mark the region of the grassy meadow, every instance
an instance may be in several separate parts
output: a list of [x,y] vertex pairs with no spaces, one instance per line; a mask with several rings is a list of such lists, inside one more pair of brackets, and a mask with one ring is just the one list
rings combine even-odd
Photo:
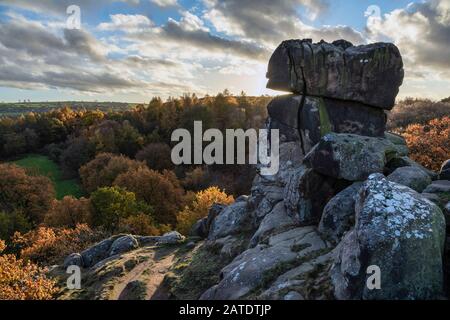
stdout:
[[52,181],[54,185],[55,190],[57,199],[61,199],[65,196],[70,195],[78,198],[84,195],[80,185],[76,179],[72,179],[68,180],[63,178],[61,171],[57,164],[44,155],[30,154],[25,157],[19,160],[12,162],[21,167],[25,168],[34,174],[41,175],[49,177]]

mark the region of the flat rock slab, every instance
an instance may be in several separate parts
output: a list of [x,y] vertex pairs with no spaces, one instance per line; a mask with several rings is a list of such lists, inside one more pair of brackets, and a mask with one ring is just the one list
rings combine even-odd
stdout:
[[400,52],[394,44],[388,43],[377,43],[359,46],[354,46],[350,43],[341,41],[329,43],[323,41],[315,44],[309,39],[283,41],[270,58],[267,75],[268,81],[267,88],[301,94],[360,102],[369,105],[388,110],[392,109],[404,77],[403,61]]

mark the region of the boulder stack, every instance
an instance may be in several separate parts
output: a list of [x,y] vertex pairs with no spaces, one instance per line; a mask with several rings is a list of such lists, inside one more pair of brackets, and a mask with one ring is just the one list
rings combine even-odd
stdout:
[[[429,299],[442,297],[444,287],[445,221],[442,211],[446,204],[442,200],[450,189],[447,182],[435,181],[437,174],[426,169],[408,158],[408,148],[402,136],[385,132],[386,116],[385,111],[392,109],[404,75],[402,58],[396,46],[389,43],[379,43],[356,47],[344,39],[330,43],[322,41],[313,45],[312,40],[290,40],[284,42],[277,48],[269,62],[267,88],[286,91],[290,94],[274,98],[268,107],[268,128],[280,130],[280,171],[274,176],[256,175],[251,194],[247,199],[211,214],[214,218],[206,241],[216,250],[235,253],[235,259],[221,270],[220,281],[203,294],[202,299]],[[380,288],[367,286],[371,270],[380,270]],[[439,177],[446,179],[449,163],[444,163]],[[436,204],[430,201],[434,196]]]
[[267,88],[291,92],[292,94],[274,99],[268,108],[271,121],[270,128],[280,129],[285,141],[301,140],[303,151],[307,152],[328,132],[355,134],[374,137],[384,137],[386,118],[384,111],[392,109],[404,76],[402,57],[397,47],[389,43],[379,43],[361,46],[353,46],[350,42],[343,40],[328,43],[323,41],[313,44],[310,39],[284,41],[275,51],[270,60],[267,75],[268,80]]

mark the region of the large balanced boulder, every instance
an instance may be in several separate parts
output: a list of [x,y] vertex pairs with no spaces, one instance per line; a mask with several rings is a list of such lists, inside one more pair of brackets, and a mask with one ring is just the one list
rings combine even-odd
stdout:
[[359,46],[354,46],[347,42],[342,46],[342,42],[328,43],[323,41],[313,44],[310,39],[284,41],[275,51],[270,59],[267,74],[268,81],[267,88],[300,94],[354,101],[389,110],[394,106],[396,96],[403,81],[404,73],[402,58],[398,49],[393,43],[377,43]]
[[[431,299],[439,297],[442,293],[443,287],[443,271],[442,256],[444,248],[445,232],[445,221],[441,210],[437,206],[409,188],[390,181],[380,174],[372,174],[362,187],[356,200],[356,223],[354,229],[346,235],[341,243],[332,272],[332,278],[335,289],[335,296],[339,299]],[[381,287],[377,289],[367,287],[368,268],[372,266],[378,267],[380,271]]]
[[383,173],[385,165],[389,160],[397,155],[397,151],[393,143],[386,139],[382,138],[368,137],[351,134],[341,134],[331,133],[324,136],[305,158],[305,162],[314,170],[324,175],[339,179],[344,179],[350,181],[364,181],[371,173]]
[[432,181],[429,175],[424,172],[424,171],[417,168],[411,167],[403,167],[396,169],[393,173],[388,176],[388,180],[407,186],[416,191],[420,193],[429,185]]
[[330,132],[343,133],[352,133],[367,136],[384,137],[385,131],[386,116],[383,110],[365,105],[356,102],[336,100],[318,97],[295,95],[285,95],[274,98],[268,106],[268,112],[270,119],[270,129],[279,129],[282,137],[287,141],[299,141],[299,132],[301,132],[305,151],[308,152],[320,139],[325,134]]

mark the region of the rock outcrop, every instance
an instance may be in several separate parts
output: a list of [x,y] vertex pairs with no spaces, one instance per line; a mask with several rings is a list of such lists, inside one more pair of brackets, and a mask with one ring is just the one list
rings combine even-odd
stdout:
[[267,87],[276,90],[291,92],[299,94],[324,97],[349,101],[354,101],[384,109],[391,109],[394,105],[396,96],[403,81],[404,74],[402,58],[397,47],[390,43],[378,43],[360,46],[354,46],[348,42],[344,45],[340,42],[328,43],[323,41],[313,44],[311,40],[292,40],[284,41],[275,51],[270,60],[267,74],[268,82]]
[[[284,41],[274,53],[269,63],[268,88],[287,91],[293,94],[274,98],[268,107],[267,129],[278,129],[280,133],[280,171],[272,176],[256,175],[250,195],[244,203],[237,203],[222,210],[211,225],[207,242],[209,247],[228,245],[234,254],[233,260],[222,268],[219,281],[203,293],[202,299],[426,299],[441,297],[444,288],[443,263],[445,232],[445,220],[440,207],[427,199],[434,193],[441,197],[448,189],[447,182],[435,181],[437,175],[408,158],[409,149],[401,136],[385,132],[386,117],[384,111],[392,108],[403,77],[403,62],[398,50],[394,45],[382,43],[356,47],[343,39],[332,44],[324,42],[314,44],[309,40]],[[367,268],[375,265],[381,271],[381,289],[369,290],[367,283]]]

